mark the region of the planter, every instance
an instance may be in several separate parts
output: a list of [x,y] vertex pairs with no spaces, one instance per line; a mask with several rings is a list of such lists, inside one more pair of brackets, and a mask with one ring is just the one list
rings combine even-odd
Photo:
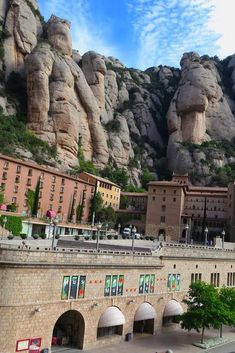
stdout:
[[33,234],[32,236],[35,240],[39,238],[39,235],[37,234]]
[[13,235],[9,235],[7,238],[10,240],[11,240],[15,237]]
[[20,234],[21,239],[27,239],[27,234],[23,233]]

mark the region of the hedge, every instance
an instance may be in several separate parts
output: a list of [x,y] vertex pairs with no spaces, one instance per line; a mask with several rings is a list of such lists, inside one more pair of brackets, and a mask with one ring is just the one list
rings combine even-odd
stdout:
[[7,221],[5,225],[5,228],[13,234],[13,235],[18,236],[19,236],[22,231],[22,218],[17,216],[7,215],[2,215],[0,218],[0,222],[3,227],[3,220],[6,216],[7,220]]

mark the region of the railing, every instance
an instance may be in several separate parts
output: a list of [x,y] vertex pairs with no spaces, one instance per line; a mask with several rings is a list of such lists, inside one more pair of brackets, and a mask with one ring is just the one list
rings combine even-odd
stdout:
[[202,245],[197,245],[181,243],[166,242],[162,242],[162,247],[174,247],[184,249],[186,248],[191,249],[202,249],[212,251],[220,251],[235,252],[235,249],[230,249],[219,247],[210,246]]
[[55,248],[49,247],[43,247],[22,245],[8,244],[0,244],[0,249],[11,249],[15,250],[34,251],[43,251],[47,252],[51,251],[55,252],[74,253],[101,255],[110,255],[108,254],[117,255],[125,255],[146,256],[152,256],[152,252],[136,251],[132,252],[132,250],[114,250],[100,249],[97,251],[96,249],[74,248],[65,248],[53,247]]

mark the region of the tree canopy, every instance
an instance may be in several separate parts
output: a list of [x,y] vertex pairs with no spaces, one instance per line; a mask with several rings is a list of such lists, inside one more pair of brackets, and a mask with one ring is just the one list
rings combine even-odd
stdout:
[[231,313],[231,311],[225,301],[221,300],[222,298],[218,290],[212,285],[202,282],[198,282],[190,285],[190,287],[187,298],[182,301],[187,305],[187,311],[180,316],[181,327],[190,331],[190,330],[194,329],[199,332],[202,331],[201,339],[201,343],[205,342],[204,341],[204,332],[205,328],[212,328],[219,329],[224,324],[232,324],[233,320]]

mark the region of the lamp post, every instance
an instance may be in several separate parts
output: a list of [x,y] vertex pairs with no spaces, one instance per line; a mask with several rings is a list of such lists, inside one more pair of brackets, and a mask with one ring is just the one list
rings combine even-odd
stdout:
[[224,244],[225,234],[226,234],[224,229],[223,228],[221,235],[222,233],[222,249],[224,249]]
[[136,228],[134,225],[131,230],[132,238],[132,253],[134,253],[134,242],[135,238]]
[[107,237],[108,224],[106,222],[105,227],[105,240]]
[[3,223],[2,231],[1,240],[3,239],[4,232],[7,221],[7,217],[4,217],[2,221]]
[[184,228],[185,230],[185,244],[189,243],[188,242],[188,235],[189,225],[187,224],[186,223]]
[[98,253],[99,249],[99,239],[100,229],[102,228],[102,224],[99,222],[97,226],[97,230],[96,245],[96,250]]
[[52,223],[54,227],[53,231],[52,244],[52,249],[54,249],[55,238],[56,232],[56,228],[59,222],[59,220],[56,216],[52,221]]
[[207,246],[207,238],[208,234],[208,230],[207,226],[204,230],[205,236],[205,246]]

